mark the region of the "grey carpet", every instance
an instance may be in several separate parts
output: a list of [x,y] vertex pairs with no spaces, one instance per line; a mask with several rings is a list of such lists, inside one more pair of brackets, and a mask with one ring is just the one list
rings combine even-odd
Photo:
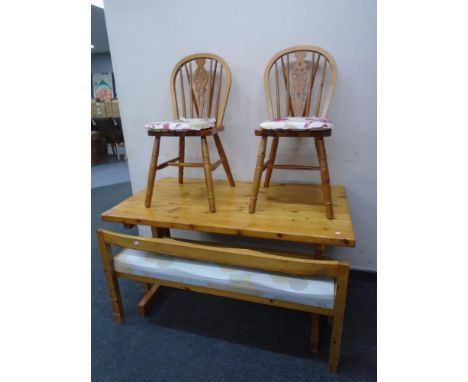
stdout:
[[129,182],[130,178],[128,166],[128,162],[121,157],[120,161],[113,155],[107,155],[107,161],[91,166],[91,188],[101,187],[118,183]]
[[100,227],[112,229],[116,231],[137,233],[136,229],[125,231],[120,225],[100,222],[100,213],[120,202],[131,194],[130,183],[123,183],[92,189],[92,380],[98,382],[114,381],[304,381],[376,381],[376,282],[352,274],[349,288],[343,335],[340,369],[337,375],[327,372],[327,362],[330,331],[325,318],[321,323],[319,354],[309,353],[310,319],[306,313],[166,288],[161,291],[158,302],[148,318],[142,318],[136,313],[136,306],[143,294],[140,285],[136,282],[120,281],[126,319],[124,325],[119,325],[113,320],[111,308],[95,237],[95,230]]

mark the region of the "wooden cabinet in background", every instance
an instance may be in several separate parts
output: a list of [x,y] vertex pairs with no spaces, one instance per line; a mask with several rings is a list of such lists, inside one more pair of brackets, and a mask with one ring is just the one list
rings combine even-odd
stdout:
[[97,131],[91,131],[91,164],[94,165],[102,162],[108,160],[107,153],[107,143],[105,135],[101,132]]

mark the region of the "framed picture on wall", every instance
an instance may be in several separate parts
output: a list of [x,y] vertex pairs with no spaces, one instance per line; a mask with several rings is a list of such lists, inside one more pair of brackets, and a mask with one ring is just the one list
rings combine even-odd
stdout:
[[101,100],[111,99],[114,98],[114,94],[113,77],[112,72],[103,72],[99,73],[92,73],[93,89],[93,94],[94,98]]

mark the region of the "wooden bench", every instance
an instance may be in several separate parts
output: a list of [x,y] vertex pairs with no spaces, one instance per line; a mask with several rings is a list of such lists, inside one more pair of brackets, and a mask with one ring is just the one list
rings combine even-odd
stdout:
[[[151,238],[121,234],[100,229],[96,232],[115,319],[119,323],[123,323],[124,316],[118,280],[120,278],[151,284],[152,295],[160,285],[192,291],[270,305],[312,313],[312,329],[311,348],[316,352],[318,341],[318,315],[331,316],[332,324],[329,360],[329,371],[336,372],[338,368],[349,268],[347,263],[324,259],[316,260],[307,255],[206,243],[172,239],[168,237]],[[114,257],[110,246],[123,247],[122,251]]]

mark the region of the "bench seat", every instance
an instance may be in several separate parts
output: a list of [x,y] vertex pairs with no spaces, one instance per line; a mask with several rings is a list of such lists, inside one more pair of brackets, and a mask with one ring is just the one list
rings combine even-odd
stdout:
[[202,286],[227,291],[296,303],[303,305],[333,309],[335,296],[335,282],[333,278],[319,277],[310,278],[295,276],[290,276],[251,269],[228,266],[221,266],[213,263],[201,262],[156,254],[154,253],[131,249],[124,249],[113,259],[116,272],[153,278],[158,280],[175,282],[195,286]]

